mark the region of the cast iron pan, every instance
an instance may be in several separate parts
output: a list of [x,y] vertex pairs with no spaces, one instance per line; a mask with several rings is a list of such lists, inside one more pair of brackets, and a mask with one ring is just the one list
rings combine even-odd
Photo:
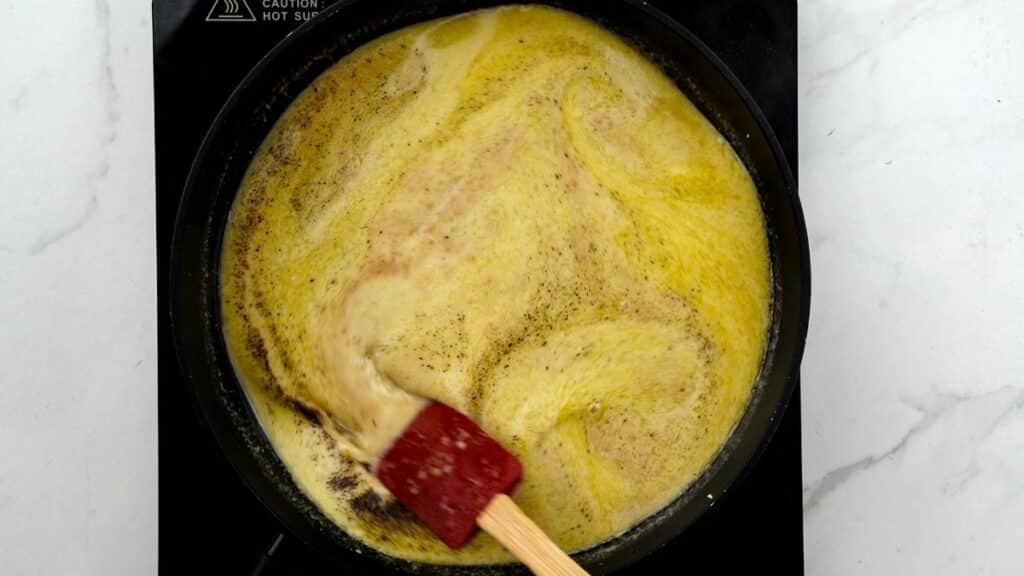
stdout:
[[[178,356],[191,391],[219,445],[245,483],[294,536],[342,566],[438,574],[522,573],[516,566],[444,567],[398,560],[381,554],[352,539],[330,521],[298,489],[259,426],[229,363],[221,328],[218,272],[222,235],[232,201],[254,152],[291,101],[319,74],[355,48],[380,35],[420,21],[499,4],[493,0],[432,0],[414,3],[397,0],[354,0],[335,4],[287,36],[245,77],[216,117],[193,163],[176,221],[171,260],[172,322]],[[557,0],[547,3],[585,15],[620,34],[657,62],[731,143],[755,180],[767,222],[774,283],[771,330],[768,348],[752,400],[725,447],[694,484],[667,507],[623,535],[574,555],[592,573],[606,573],[632,563],[672,539],[722,496],[750,468],[771,437],[793,390],[806,335],[810,294],[809,256],[805,229],[795,183],[784,156],[764,116],[731,72],[692,34],[660,12],[636,0],[573,1]]]

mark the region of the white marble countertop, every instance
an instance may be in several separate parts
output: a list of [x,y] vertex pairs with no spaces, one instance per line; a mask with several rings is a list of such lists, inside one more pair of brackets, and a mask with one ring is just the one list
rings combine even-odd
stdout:
[[[805,550],[808,575],[971,574],[1016,575],[1024,572],[1024,147],[1024,3],[1015,0],[802,0],[799,4],[800,178],[812,249],[814,297],[803,382]],[[5,574],[144,574],[156,571],[156,321],[151,36],[149,3],[130,0],[77,0],[59,3],[7,0],[0,4],[0,450],[0,556]]]
[[810,0],[799,3],[800,184],[812,250],[812,319],[803,372],[805,556],[809,574],[1024,574],[1024,160],[1024,3],[1017,0],[856,1]]

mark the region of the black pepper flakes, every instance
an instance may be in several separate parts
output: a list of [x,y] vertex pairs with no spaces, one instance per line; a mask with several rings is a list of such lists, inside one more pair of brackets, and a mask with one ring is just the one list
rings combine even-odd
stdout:
[[333,490],[337,492],[346,492],[359,483],[355,476],[343,474],[340,472],[336,472],[328,481],[328,486]]

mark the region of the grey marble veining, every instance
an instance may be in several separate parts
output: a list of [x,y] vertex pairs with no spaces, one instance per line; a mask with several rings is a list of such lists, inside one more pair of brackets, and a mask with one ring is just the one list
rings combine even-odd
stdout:
[[0,305],[0,498],[0,574],[151,574],[156,572],[156,314],[151,37],[148,2],[89,0],[58,2],[0,1]]
[[803,372],[805,554],[808,574],[1020,574],[1024,567],[1021,529],[1024,512],[1024,293],[1024,195],[1020,194],[1024,165],[1018,159],[1024,151],[1024,81],[1019,63],[1024,55],[1024,4],[1015,1],[981,0],[879,1],[808,0],[799,2],[800,169],[803,198],[811,242],[814,293],[811,326]]

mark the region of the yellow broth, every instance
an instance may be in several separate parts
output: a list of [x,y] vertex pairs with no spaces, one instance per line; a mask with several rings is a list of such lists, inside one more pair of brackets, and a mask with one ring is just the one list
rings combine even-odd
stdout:
[[449,550],[390,497],[368,470],[389,437],[428,397],[464,411],[521,459],[526,474],[512,497],[559,545],[570,551],[592,546],[629,528],[670,502],[703,470],[723,444],[748,402],[761,363],[769,320],[770,278],[765,227],[754,184],[728,143],[659,69],[618,37],[582,17],[551,8],[511,6],[468,13],[399,30],[361,47],[322,74],[282,116],[253,159],[229,218],[222,263],[222,300],[225,334],[232,360],[272,443],[296,481],[324,513],[351,535],[388,554],[419,561],[466,564],[507,561],[510,556],[485,534],[458,551]]

